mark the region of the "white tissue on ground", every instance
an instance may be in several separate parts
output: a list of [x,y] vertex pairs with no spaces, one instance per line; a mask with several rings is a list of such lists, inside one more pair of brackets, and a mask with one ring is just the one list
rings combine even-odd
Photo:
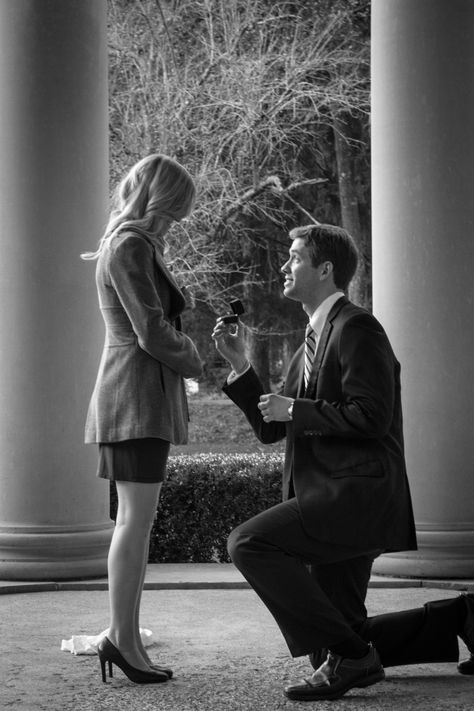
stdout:
[[[97,654],[98,647],[101,641],[108,633],[108,628],[98,635],[94,636],[86,635],[74,635],[68,640],[62,640],[61,647],[61,651],[68,651],[76,655],[92,655]],[[145,647],[150,646],[153,642],[153,635],[151,630],[144,628],[140,628],[141,641]]]

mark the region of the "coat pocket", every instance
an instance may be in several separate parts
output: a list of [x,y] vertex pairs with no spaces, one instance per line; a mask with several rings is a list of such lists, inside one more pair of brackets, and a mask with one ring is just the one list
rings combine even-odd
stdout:
[[356,464],[352,466],[339,470],[333,471],[330,473],[331,478],[360,477],[367,477],[372,478],[383,477],[385,472],[383,463],[379,460],[370,460],[365,462]]

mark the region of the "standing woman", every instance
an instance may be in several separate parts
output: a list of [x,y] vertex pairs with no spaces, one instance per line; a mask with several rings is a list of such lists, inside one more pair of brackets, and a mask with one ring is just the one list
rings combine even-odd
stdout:
[[118,501],[117,517],[108,557],[110,627],[98,650],[104,682],[106,661],[111,675],[113,662],[135,683],[155,683],[167,681],[173,674],[170,670],[152,664],[141,642],[139,631],[139,611],[149,547],[149,538],[165,474],[170,445],[187,442],[188,412],[183,378],[200,376],[202,365],[194,343],[180,329],[180,315],[186,305],[183,295],[164,262],[165,235],[173,221],[179,221],[190,213],[194,202],[195,188],[191,177],[181,165],[164,155],[154,154],[143,159],[131,169],[119,186],[115,198],[115,206],[97,252],[82,255],[84,259],[98,259],[96,274],[99,303],[106,329],[105,344],[87,417],[85,442],[99,444],[98,476],[116,482]]

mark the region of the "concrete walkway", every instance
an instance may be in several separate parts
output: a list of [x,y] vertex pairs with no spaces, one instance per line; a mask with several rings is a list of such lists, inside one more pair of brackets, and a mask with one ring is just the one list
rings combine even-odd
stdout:
[[[96,635],[107,627],[108,605],[105,579],[84,581],[0,582],[0,637],[2,648],[0,655],[0,708],[15,711],[136,711],[160,710],[175,711],[277,711],[281,709],[340,709],[424,711],[474,711],[474,677],[459,676],[454,665],[418,665],[388,669],[385,681],[367,689],[353,690],[340,701],[313,703],[290,702],[281,690],[287,681],[307,674],[310,670],[306,658],[292,659],[273,619],[255,594],[232,565],[213,564],[197,565],[149,565],[142,607],[142,626],[152,629],[155,641],[150,650],[151,657],[173,666],[175,677],[170,683],[153,686],[131,684],[116,667],[114,680],[103,685],[97,656],[76,656],[60,650],[62,640],[77,634]],[[454,596],[461,590],[474,590],[474,581],[429,581],[392,579],[373,576],[368,597],[369,614],[416,607],[427,601]],[[461,655],[465,655],[467,649],[461,644]]]

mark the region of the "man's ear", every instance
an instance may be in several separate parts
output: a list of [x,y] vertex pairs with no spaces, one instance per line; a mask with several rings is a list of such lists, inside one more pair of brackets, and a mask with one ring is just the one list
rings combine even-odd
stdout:
[[320,274],[322,279],[324,280],[331,276],[333,274],[334,268],[332,262],[328,261],[324,261],[320,266],[321,270]]

